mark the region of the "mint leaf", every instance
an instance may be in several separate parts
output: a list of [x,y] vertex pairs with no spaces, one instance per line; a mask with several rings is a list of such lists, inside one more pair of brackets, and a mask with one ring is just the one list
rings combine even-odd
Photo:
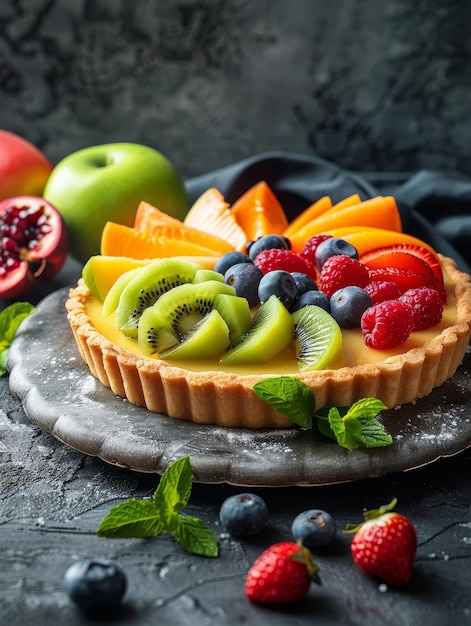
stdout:
[[272,378],[256,383],[253,387],[256,394],[264,401],[272,406],[280,413],[284,414],[295,423],[303,427],[312,428],[312,417],[315,407],[315,400],[314,395],[307,385],[298,379],[286,376],[276,378]]
[[206,527],[200,519],[193,517],[182,515],[178,515],[178,523],[173,533],[176,540],[190,553],[208,557],[214,557],[218,556],[218,545],[215,535]]
[[387,446],[393,444],[393,439],[384,426],[375,419],[360,419],[359,421],[361,425],[361,436],[359,440],[362,446],[367,448]]
[[197,518],[181,515],[180,511],[187,503],[190,497],[193,478],[193,473],[189,457],[187,456],[179,459],[169,466],[161,478],[158,486],[155,491],[153,499],[149,500],[141,500],[131,499],[111,509],[102,521],[97,531],[98,536],[109,538],[145,538],[158,535],[165,531],[173,535],[178,542],[189,552],[204,556],[213,557],[218,555],[218,548],[216,536]]
[[270,378],[255,384],[253,388],[259,398],[272,406],[281,413],[287,416],[295,423],[306,428],[311,428],[313,424],[313,417],[317,418],[317,427],[321,434],[337,442],[339,446],[352,450],[362,447],[369,448],[390,445],[394,442],[385,427],[376,420],[379,412],[387,408],[385,404],[376,398],[366,398],[358,400],[349,407],[323,407],[314,413],[315,409],[315,399],[314,395],[308,386],[297,378],[286,376],[275,378]]
[[10,305],[0,312],[0,376],[3,376],[7,370],[7,364],[8,350],[14,339],[20,325],[24,320],[36,310],[34,306],[27,302],[17,302]]
[[176,516],[187,504],[191,494],[193,475],[189,457],[185,456],[176,461],[168,467],[161,479],[154,495],[154,501],[160,515],[160,519],[167,530],[173,531],[176,523]]
[[332,407],[329,412],[328,417],[328,421],[339,445],[348,449],[349,450],[353,450],[359,447],[358,442],[361,438],[361,423],[356,419],[346,419],[346,416],[342,417],[339,411],[336,407]]
[[141,500],[131,499],[111,509],[107,516],[102,521],[97,531],[98,536],[110,538],[144,538],[154,536],[159,534],[165,529],[159,517],[159,512],[156,508],[153,500]]
[[318,427],[321,433],[328,437],[335,439],[340,446],[352,450],[362,447],[368,448],[384,446],[392,444],[393,440],[383,425],[375,419],[380,411],[388,408],[380,400],[373,398],[365,398],[356,402],[349,407],[333,408],[324,407],[317,412],[318,422]]
[[370,419],[376,418],[380,411],[387,409],[386,405],[381,401],[375,398],[365,398],[357,401],[349,407],[346,407],[347,411],[346,412],[345,417],[357,419],[365,418]]

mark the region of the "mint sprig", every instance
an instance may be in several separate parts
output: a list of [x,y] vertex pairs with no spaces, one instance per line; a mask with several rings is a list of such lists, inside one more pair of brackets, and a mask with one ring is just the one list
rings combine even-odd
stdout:
[[218,553],[218,545],[215,535],[206,527],[200,519],[182,514],[182,510],[187,504],[191,494],[192,482],[194,477],[189,457],[187,456],[179,459],[169,466],[162,477],[152,499],[131,499],[111,509],[102,521],[97,531],[97,536],[109,538],[147,538],[159,535],[163,532],[167,532],[173,535],[176,541],[190,553],[208,557],[216,557]]
[[256,383],[253,388],[256,394],[263,400],[297,424],[305,428],[312,428],[314,419],[321,434],[337,442],[339,446],[352,450],[359,448],[370,448],[391,445],[393,441],[391,436],[386,429],[377,419],[379,413],[388,407],[377,398],[365,398],[356,402],[349,407],[324,407],[316,412],[314,394],[305,383],[294,377],[283,376],[276,378],[272,378]]
[[36,310],[34,306],[27,302],[15,302],[0,312],[0,376],[3,376],[7,370],[8,351],[15,337],[21,323]]

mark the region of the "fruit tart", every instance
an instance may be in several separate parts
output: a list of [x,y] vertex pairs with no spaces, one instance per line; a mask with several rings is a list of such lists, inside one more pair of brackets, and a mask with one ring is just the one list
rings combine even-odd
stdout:
[[276,428],[293,426],[293,422],[256,396],[254,384],[272,376],[293,376],[307,384],[314,394],[317,409],[327,405],[346,406],[362,398],[375,397],[390,408],[422,398],[453,375],[461,363],[469,342],[471,319],[471,284],[468,275],[458,269],[453,259],[440,255],[426,242],[402,231],[401,217],[393,196],[362,200],[354,194],[334,205],[328,196],[318,199],[290,223],[272,190],[262,180],[230,206],[216,189],[207,190],[194,204],[183,221],[172,218],[143,201],[138,208],[134,228],[108,223],[103,232],[101,254],[89,259],[77,286],[71,289],[66,305],[68,318],[81,355],[93,375],[116,394],[151,411],[198,423],[251,428]]

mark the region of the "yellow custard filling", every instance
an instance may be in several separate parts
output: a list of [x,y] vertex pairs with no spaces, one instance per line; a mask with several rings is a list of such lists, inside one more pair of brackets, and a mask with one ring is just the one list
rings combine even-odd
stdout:
[[[405,342],[393,350],[377,350],[366,347],[360,329],[342,329],[343,343],[343,350],[342,357],[332,364],[330,369],[336,369],[347,366],[352,367],[358,365],[379,363],[384,361],[389,357],[403,354],[411,349],[423,346],[441,333],[444,329],[454,325],[457,319],[456,299],[453,285],[445,273],[445,284],[447,292],[447,304],[444,308],[441,322],[429,329],[417,332],[413,332]],[[294,346],[289,346],[268,363],[254,365],[224,366],[217,359],[172,360],[171,365],[193,372],[221,371],[240,375],[269,374],[283,374],[287,375],[300,374],[296,361]],[[136,355],[143,356],[136,340],[127,337],[118,330],[114,322],[114,314],[104,319],[102,315],[102,304],[91,296],[85,304],[85,311],[94,327],[98,332],[115,345]]]

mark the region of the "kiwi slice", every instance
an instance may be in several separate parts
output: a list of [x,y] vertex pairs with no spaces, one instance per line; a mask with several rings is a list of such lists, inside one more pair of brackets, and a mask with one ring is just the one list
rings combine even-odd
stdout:
[[215,357],[225,350],[230,345],[229,332],[229,328],[223,318],[217,310],[213,309],[191,328],[189,332],[185,334],[175,346],[160,353],[160,357],[168,360],[175,359],[198,359]]
[[215,280],[220,282],[224,282],[224,276],[220,273],[210,269],[206,268],[198,269],[192,281],[194,283],[198,283],[210,280]]
[[338,357],[342,350],[342,333],[338,324],[330,314],[317,305],[307,305],[291,314],[294,324],[295,347],[298,366],[301,371],[319,370],[328,368]]
[[293,318],[287,309],[276,296],[272,295],[267,301],[260,306],[254,316],[250,327],[224,354],[220,360],[221,364],[243,364],[264,363],[269,361],[274,357],[293,340],[294,324]]
[[240,338],[243,334],[247,332],[251,325],[252,321],[252,317],[249,305],[247,299],[243,297],[222,293],[215,296],[214,307],[221,315],[229,328],[231,344]]
[[[153,306],[146,309],[139,320],[137,337],[139,345],[143,353],[149,355],[159,352],[175,344],[209,313],[213,310],[215,297],[219,294],[235,295],[234,288],[222,282],[209,280],[201,283],[188,283],[177,286],[162,295]],[[170,342],[173,335],[173,344]]]
[[137,268],[135,269],[129,270],[122,274],[114,283],[106,295],[102,307],[102,317],[105,318],[115,311],[119,303],[119,300],[122,292],[129,282],[134,278],[141,268]]
[[122,290],[116,310],[116,325],[123,334],[136,338],[139,319],[145,309],[154,304],[162,295],[177,286],[187,283],[191,283],[197,271],[202,268],[198,264],[181,260],[171,259],[159,259],[139,270],[132,280]]

